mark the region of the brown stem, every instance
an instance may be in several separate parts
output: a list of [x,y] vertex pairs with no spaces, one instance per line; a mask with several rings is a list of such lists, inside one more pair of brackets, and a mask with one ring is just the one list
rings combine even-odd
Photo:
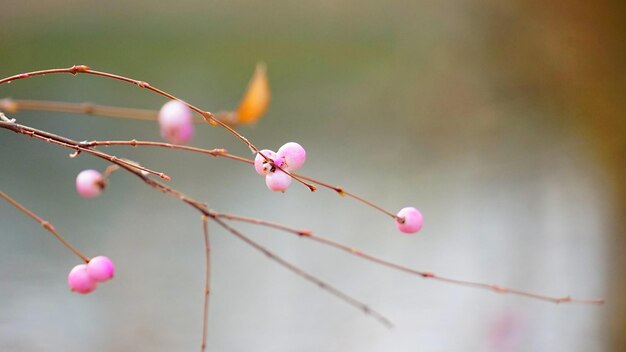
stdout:
[[201,348],[201,352],[206,350],[207,339],[209,306],[210,286],[211,260],[211,255],[210,257],[211,250],[209,236],[208,223],[208,219],[206,215],[202,215],[203,235],[204,239],[205,251],[205,275],[204,292],[203,315],[202,333]]
[[42,70],[23,73],[0,79],[0,85],[22,79],[50,74],[68,74],[76,75],[80,73],[98,76],[130,83],[139,87],[144,88],[163,96],[171,100],[177,100],[184,104],[194,111],[201,115],[205,121],[213,125],[219,125],[235,136],[243,142],[254,152],[258,152],[258,148],[251,143],[243,136],[227,125],[223,122],[216,119],[213,113],[203,110],[191,104],[184,101],[165,91],[151,85],[147,82],[133,79],[119,75],[110,73],[92,70],[89,66],[83,65],[75,65],[68,68]]
[[21,211],[33,219],[41,225],[45,229],[54,235],[56,239],[60,241],[62,244],[79,257],[86,263],[90,262],[90,258],[81,253],[81,252],[70,243],[60,234],[56,230],[52,224],[47,221],[43,219],[27,208],[0,190],[0,197],[4,198],[8,202]]
[[213,212],[216,217],[259,225],[269,227],[316,241],[325,245],[330,246],[369,261],[404,272],[426,278],[458,285],[490,290],[497,293],[518,295],[541,300],[557,303],[603,304],[605,300],[599,299],[575,299],[569,296],[560,297],[548,296],[505,287],[477,282],[456,279],[439,276],[431,272],[417,270],[376,257],[366,253],[358,249],[347,246],[327,238],[315,235],[310,231],[297,229],[280,224],[259,219],[224,213]]
[[134,147],[141,146],[158,147],[181,150],[199,153],[206,154],[216,157],[224,154],[228,151],[225,149],[206,149],[182,145],[166,143],[162,142],[144,141],[139,141],[132,139],[134,140],[120,141],[101,141],[93,140],[95,141],[82,142],[80,146],[86,147],[109,146],[130,146]]
[[[149,146],[183,150],[206,154],[216,157],[220,157],[229,159],[252,165],[255,164],[253,160],[227,153],[227,149],[206,149],[181,145],[160,142],[144,141],[130,140],[128,141],[92,141],[80,143],[85,147],[110,146],[118,145],[129,146]],[[333,186],[329,184],[304,175],[293,173],[288,174],[305,180],[336,192],[340,195],[350,197],[395,219],[396,215],[385,209],[353,193],[346,191],[341,187],[337,186]]]
[[[85,152],[99,157],[113,163],[140,170],[147,173],[155,175],[166,180],[171,180],[171,177],[162,172],[158,172],[147,168],[133,162],[111,155],[95,150],[81,146],[81,143],[68,143],[68,141],[75,142],[66,138],[58,136],[48,132],[43,131],[30,127],[18,124],[14,122],[8,122],[4,120],[0,120],[0,127],[22,134],[51,143],[61,145],[69,148],[75,150],[76,153]],[[1,112],[0,116],[4,116]],[[76,154],[71,155],[75,156]]]
[[146,121],[157,121],[158,112],[154,110],[128,108],[124,108],[112,106],[99,105],[90,103],[77,103],[50,101],[32,100],[25,100],[5,98],[0,101],[0,109],[8,113],[14,113],[23,110],[48,111],[103,116],[116,118],[137,120]]
[[[135,120],[155,122],[158,118],[158,110],[130,108],[95,104],[87,102],[81,103],[35,100],[5,98],[0,100],[0,109],[8,113],[14,113],[22,110],[45,111],[61,112],[79,114]],[[215,114],[214,118],[222,121],[230,125],[234,125],[239,122],[232,118],[233,112],[223,111]],[[207,122],[203,120],[193,119],[194,124],[203,124]]]
[[371,316],[388,328],[392,328],[393,324],[383,315],[373,310],[365,304],[346,294],[325,282],[278,256],[257,242],[244,235],[217,217],[213,217],[213,220],[225,229],[258,251],[264,254],[269,258],[299,276],[313,283],[319,287],[334,295],[343,301],[355,307],[364,313]]

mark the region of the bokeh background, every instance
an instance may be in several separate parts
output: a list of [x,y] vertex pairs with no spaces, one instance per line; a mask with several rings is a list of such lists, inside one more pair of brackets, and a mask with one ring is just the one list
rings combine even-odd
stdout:
[[[553,304],[438,283],[391,271],[308,241],[249,226],[240,226],[246,233],[392,318],[396,326],[392,331],[285,270],[213,225],[213,276],[208,350],[223,351],[626,351],[625,259],[626,159],[625,21],[623,1],[367,1],[345,0],[248,2],[244,1],[7,1],[0,10],[0,75],[79,64],[148,81],[210,111],[235,108],[257,61],[266,61],[274,99],[267,114],[257,126],[239,129],[260,147],[276,148],[293,139],[306,147],[310,157],[301,172],[343,186],[394,211],[410,203],[424,212],[427,224],[417,237],[399,234],[387,217],[324,189],[314,194],[295,184],[286,194],[272,194],[249,166],[169,150],[113,148],[107,149],[173,175],[172,185],[219,210],[264,218],[308,229],[399,263],[453,277],[497,283],[548,294],[607,298],[604,307]],[[86,297],[69,293],[64,277],[78,261],[35,223],[6,203],[0,203],[0,351],[186,351],[199,349],[201,321],[203,253],[199,216],[187,207],[148,188],[129,175],[115,174],[105,195],[89,202],[77,197],[73,188],[74,176],[85,167],[103,169],[107,164],[86,155],[70,160],[69,151],[0,130],[0,188],[52,222],[73,243],[90,255],[106,254],[117,262],[117,278]],[[67,75],[24,80],[0,87],[0,97],[72,101],[158,109],[164,100],[141,89],[98,78]],[[77,139],[159,139],[157,124],[58,113],[24,112],[13,115],[19,122]],[[193,146],[225,148],[244,156],[248,149],[223,130],[206,126],[197,131]]]

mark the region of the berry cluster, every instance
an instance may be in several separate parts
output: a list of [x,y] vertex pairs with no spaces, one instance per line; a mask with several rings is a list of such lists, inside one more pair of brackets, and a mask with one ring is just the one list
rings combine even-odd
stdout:
[[67,281],[72,291],[82,294],[86,294],[95,290],[98,283],[104,282],[112,278],[113,278],[115,269],[112,261],[108,257],[102,256],[93,257],[87,264],[80,264],[75,266],[68,275]]
[[294,142],[289,142],[280,147],[277,153],[268,149],[261,150],[256,156],[254,162],[254,166],[257,173],[266,177],[266,184],[269,189],[276,192],[285,192],[291,183],[292,178],[289,173],[301,167],[304,163],[306,159],[306,151],[302,146]]

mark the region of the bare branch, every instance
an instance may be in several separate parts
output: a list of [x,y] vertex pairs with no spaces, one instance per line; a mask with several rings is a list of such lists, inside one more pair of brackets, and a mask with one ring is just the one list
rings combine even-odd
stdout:
[[208,319],[209,307],[210,285],[211,261],[211,257],[210,255],[211,251],[209,235],[208,224],[208,219],[206,215],[202,215],[203,235],[204,239],[205,251],[205,277],[204,292],[203,315],[202,333],[201,348],[201,352],[206,350],[207,340]]
[[0,190],[0,197],[4,198],[8,202],[15,207],[33,219],[41,225],[45,229],[54,235],[55,238],[76,255],[82,259],[86,263],[90,262],[90,258],[83,254],[70,243],[59,233],[57,231],[51,223],[43,219],[27,208]]
[[314,234],[308,230],[302,230],[286,226],[281,224],[254,218],[223,213],[213,212],[214,216],[230,220],[244,222],[273,228],[288,233],[313,240],[328,246],[338,249],[365,260],[400,271],[425,278],[458,285],[490,290],[491,291],[502,294],[510,294],[557,303],[569,303],[592,304],[599,305],[605,302],[601,299],[576,299],[569,296],[558,297],[554,296],[548,296],[521,290],[490,284],[478,282],[462,280],[439,276],[432,272],[418,270],[385,260],[375,256],[366,253],[360,250]]

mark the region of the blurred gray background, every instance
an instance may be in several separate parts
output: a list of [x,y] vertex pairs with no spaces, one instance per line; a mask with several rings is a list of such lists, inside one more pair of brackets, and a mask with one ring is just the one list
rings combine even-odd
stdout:
[[[266,61],[274,100],[258,126],[239,129],[258,146],[275,149],[287,141],[297,141],[307,148],[309,158],[301,173],[343,186],[395,212],[407,204],[420,208],[427,219],[423,231],[414,237],[400,234],[386,216],[323,189],[313,194],[295,184],[286,194],[270,193],[250,166],[170,150],[115,148],[106,150],[169,173],[172,185],[219,210],[277,221],[315,232],[399,263],[453,277],[501,284],[548,294],[608,299],[606,306],[558,305],[438,283],[402,274],[289,235],[250,226],[239,227],[280,254],[390,316],[397,328],[390,330],[272,262],[215,226],[211,227],[214,255],[208,350],[223,351],[625,351],[624,251],[625,171],[624,3],[619,1],[464,1],[260,1],[177,1],[165,5],[152,1],[4,1],[0,15],[0,77],[33,70],[82,64],[144,80],[211,111],[235,108],[257,61]],[[198,350],[202,310],[203,248],[199,216],[188,207],[153,190],[123,172],[115,174],[105,195],[88,202],[74,192],[74,176],[84,168],[105,169],[106,163],[85,155],[70,160],[68,151],[0,129],[0,188],[51,222],[73,243],[89,255],[109,255],[117,265],[117,277],[86,297],[70,293],[64,278],[78,260],[29,218],[6,203],[0,203],[0,351],[183,351]],[[95,77],[65,75],[31,79],[0,86],[0,97],[70,101],[158,109],[165,100],[135,87]],[[55,113],[21,112],[12,116],[22,123],[77,139],[159,139],[157,124]],[[226,148],[235,154],[248,155],[247,148],[223,130],[202,125],[191,145]]]

